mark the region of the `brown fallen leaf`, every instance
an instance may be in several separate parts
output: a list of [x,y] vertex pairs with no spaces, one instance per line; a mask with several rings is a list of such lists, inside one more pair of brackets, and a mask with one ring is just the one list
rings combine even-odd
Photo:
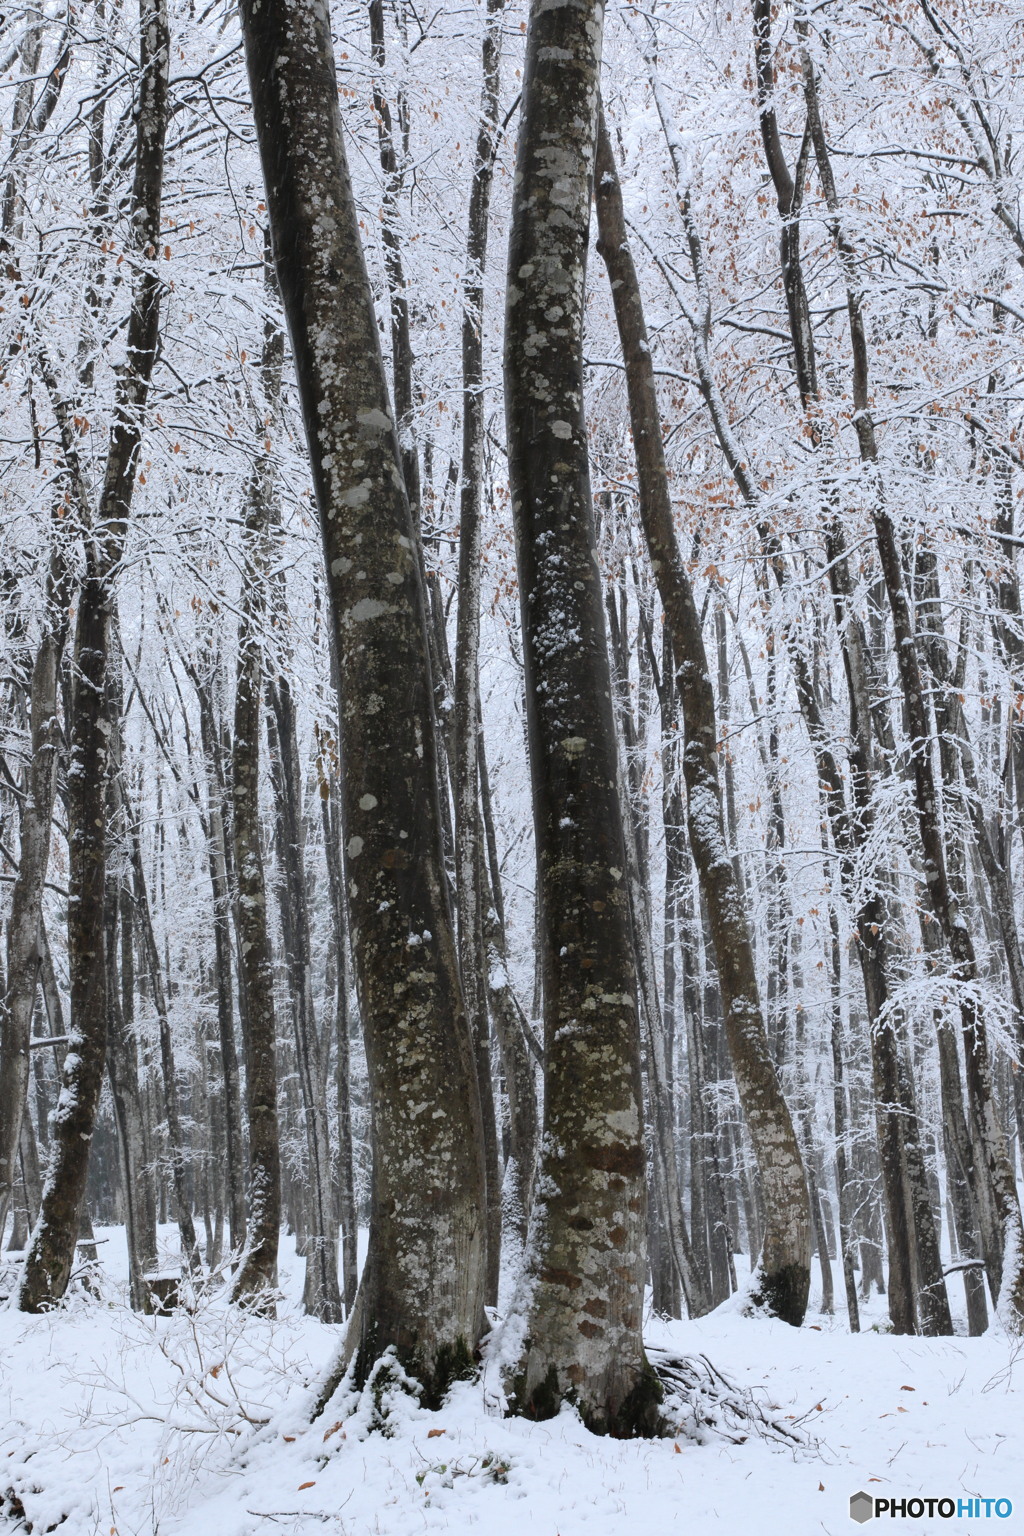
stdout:
[[112,1492],[123,1491],[124,1485],[118,1485],[112,1489]]
[[823,1403],[818,1403],[815,1407],[815,1411],[819,1412],[823,1411]]
[[912,1392],[916,1390],[913,1386],[904,1385],[899,1389],[905,1391]]
[[297,1437],[294,1436],[283,1435],[283,1440],[287,1443],[293,1443]]
[[428,1431],[428,1439],[440,1437],[447,1432],[443,1429],[435,1428]]
[[819,1481],[818,1490],[819,1491],[825,1491],[825,1486],[820,1482]]
[[310,1480],[298,1485],[298,1491],[301,1491],[315,1485],[315,1480]]
[[818,1325],[808,1325],[809,1331],[822,1331],[821,1327]]
[[677,1454],[682,1454],[681,1448],[677,1442],[674,1442],[674,1452]]
[[908,1410],[902,1406],[898,1406],[897,1411],[904,1413],[908,1412]]
[[869,1477],[867,1481],[872,1482],[880,1483],[882,1480],[876,1477]]
[[342,1428],[344,1421],[337,1421],[324,1432],[323,1439],[325,1441],[333,1434]]

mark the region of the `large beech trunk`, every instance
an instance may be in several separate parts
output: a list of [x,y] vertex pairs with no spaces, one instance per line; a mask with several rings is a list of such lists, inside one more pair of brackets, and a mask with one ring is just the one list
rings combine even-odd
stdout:
[[625,1434],[651,1422],[659,1392],[644,1356],[641,1330],[646,1258],[646,1201],[639,1021],[610,671],[595,536],[583,401],[582,332],[602,27],[602,8],[595,3],[555,7],[535,0],[531,10],[509,250],[505,345],[505,389],[510,478],[524,638],[525,683],[537,857],[545,1040],[544,1138],[523,1289],[513,1311],[524,1310],[525,1337],[511,1391],[519,1412],[548,1417],[571,1394],[589,1426]]
[[278,276],[292,344],[323,537],[336,647],[341,713],[345,851],[355,967],[373,1103],[373,1166],[370,1248],[346,1345],[362,1381],[384,1349],[393,1346],[434,1395],[470,1364],[484,1325],[484,1187],[479,1100],[472,1043],[464,1011],[443,865],[423,578],[344,149],[327,6],[245,0],[242,19]]
[[767,1223],[753,1289],[770,1311],[798,1326],[804,1317],[810,1282],[810,1210],[800,1148],[770,1053],[759,997],[750,935],[732,861],[728,857],[718,773],[715,704],[699,614],[675,535],[653,370],[636,273],[627,242],[621,195],[610,142],[602,121],[598,150],[596,197],[601,251],[609,272],[626,373],[638,481],[641,521],[672,642],[686,739],[682,765],[687,788],[689,837],[711,926],[733,1070],[759,1168]]

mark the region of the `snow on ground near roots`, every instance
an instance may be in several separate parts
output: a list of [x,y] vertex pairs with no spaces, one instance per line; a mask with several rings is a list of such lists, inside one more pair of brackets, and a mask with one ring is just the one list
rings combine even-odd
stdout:
[[[1009,1498],[1015,1507],[1009,1520],[927,1519],[910,1522],[915,1532],[1024,1529],[1024,1355],[1001,1335],[947,1340],[899,1339],[869,1330],[852,1338],[842,1322],[810,1313],[804,1329],[739,1316],[727,1306],[699,1323],[649,1323],[648,1342],[677,1354],[701,1354],[783,1420],[801,1425],[812,1443],[796,1455],[752,1437],[742,1445],[677,1441],[615,1442],[590,1436],[571,1412],[539,1426],[488,1412],[480,1384],[461,1384],[441,1412],[427,1412],[398,1395],[387,1435],[366,1433],[369,1403],[343,1417],[332,1410],[312,1427],[303,1422],[309,1387],[331,1357],[340,1333],[299,1315],[302,1264],[283,1243],[282,1285],[288,1299],[276,1324],[241,1316],[214,1297],[194,1317],[136,1318],[123,1303],[123,1234],[105,1230],[106,1303],[82,1296],[47,1318],[0,1311],[0,1496],[13,1489],[35,1534],[57,1524],[62,1536],[312,1536],[399,1536],[476,1530],[494,1536],[615,1536],[637,1528],[643,1536],[679,1531],[691,1536],[788,1536],[851,1531],[848,1497],[859,1489],[891,1497]],[[0,1532],[25,1530],[23,1520],[0,1515]]]

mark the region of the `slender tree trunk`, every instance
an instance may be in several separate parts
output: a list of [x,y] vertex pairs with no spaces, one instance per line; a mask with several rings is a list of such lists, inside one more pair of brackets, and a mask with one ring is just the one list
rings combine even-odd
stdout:
[[538,1116],[535,1071],[531,1052],[536,1050],[536,1042],[510,980],[502,882],[494,830],[486,755],[482,733],[479,738],[481,808],[487,855],[482,894],[488,999],[509,1106],[508,1155],[502,1187],[503,1249],[510,1236],[521,1257],[525,1249],[537,1162]]
[[201,1266],[187,1182],[188,1161],[181,1121],[177,1075],[163,971],[153,925],[138,827],[136,823],[129,831],[134,907],[147,968],[150,994],[157,1015],[163,1090],[163,1106],[166,1119],[168,1148],[183,1261],[186,1271],[197,1274]]
[[[262,687],[262,628],[266,612],[270,506],[265,464],[253,473],[246,512],[250,564],[243,594],[233,733],[232,812],[240,989],[245,997],[246,1101],[249,1130],[249,1206],[246,1243],[233,1284],[232,1299],[274,1313],[281,1206],[281,1172],[277,1096],[276,1010],[259,808],[260,756],[260,710]],[[273,345],[278,349],[282,342],[278,331]],[[265,366],[275,366],[266,356]]]
[[651,357],[635,270],[627,242],[620,190],[610,143],[602,118],[597,171],[599,247],[609,271],[626,372],[644,535],[672,639],[686,738],[683,762],[687,791],[690,842],[710,920],[734,1074],[758,1164],[766,1210],[766,1230],[752,1291],[770,1311],[798,1326],[805,1313],[810,1278],[810,1211],[800,1149],[771,1058],[759,999],[750,936],[725,840],[717,764],[717,736],[714,700],[701,627],[689,578],[676,543]]
[[244,1247],[246,1235],[244,1161],[240,1074],[234,1026],[231,950],[231,884],[230,849],[227,827],[230,820],[229,793],[225,778],[222,742],[214,705],[214,679],[202,679],[196,674],[193,678],[199,700],[201,741],[207,770],[208,859],[214,910],[213,925],[215,952],[218,1034],[223,1082],[224,1126],[226,1158],[226,1186],[231,1250],[238,1256]]
[[445,887],[423,573],[383,363],[344,149],[327,8],[283,0],[271,7],[244,0],[243,27],[279,280],[291,337],[323,538],[336,646],[342,728],[345,850],[355,965],[372,1096],[374,1153],[370,1248],[344,1350],[356,1357],[356,1378],[361,1381],[389,1346],[437,1397],[453,1376],[468,1369],[484,1325],[485,1197],[479,1094]]
[[59,558],[54,552],[47,584],[45,629],[37,651],[30,686],[30,759],[21,816],[20,853],[7,928],[7,995],[0,1019],[0,1235],[4,1228],[18,1161],[18,1152],[29,1074],[29,1042],[39,967],[38,940],[43,889],[48,867],[60,732],[58,709],[58,678],[67,630],[68,583]]
[[[343,1319],[338,1281],[337,1225],[335,1220],[323,1071],[312,992],[312,964],[295,706],[288,677],[280,674],[269,685],[268,738],[270,742],[271,774],[277,805],[279,855],[283,868],[279,885],[282,927],[289,977],[293,1031],[307,1147],[307,1210],[310,1230],[306,1256],[306,1273],[303,1302],[306,1310],[324,1322],[337,1323]],[[284,624],[284,593],[278,591],[278,628]]]
[[473,1033],[484,1129],[487,1190],[487,1302],[496,1305],[500,1266],[501,1196],[488,1029],[488,994],[482,894],[484,855],[479,799],[480,712],[479,667],[482,531],[481,511],[484,435],[483,352],[483,276],[486,259],[489,206],[499,105],[501,29],[505,0],[488,0],[483,50],[483,81],[474,171],[469,201],[462,335],[462,453],[459,542],[459,592],[454,683],[455,851],[459,952],[464,995]]
[[324,741],[321,737],[320,781],[321,809],[330,889],[335,977],[336,1080],[338,1135],[337,1179],[342,1240],[342,1295],[346,1313],[350,1314],[356,1296],[358,1276],[357,1250],[358,1230],[354,1180],[354,1160],[352,1136],[348,942],[348,928],[341,862],[341,831],[337,792],[336,762],[323,762]]
[[[111,724],[106,718],[106,663],[111,611],[111,581],[124,546],[146,402],[158,344],[161,283],[153,261],[159,244],[169,50],[165,0],[140,0],[139,71],[135,168],[132,193],[133,233],[141,260],[126,333],[127,362],[120,376],[95,532],[87,537],[85,575],[80,589],[75,641],[73,710],[69,775],[70,891],[68,926],[72,1013],[61,1098],[55,1118],[50,1162],[40,1216],[26,1262],[19,1298],[20,1309],[36,1313],[62,1298],[72,1269],[106,1049],[107,1014],[105,944],[106,777]],[[80,497],[85,493],[70,436],[62,429],[65,455]],[[88,523],[89,508],[79,508]]]

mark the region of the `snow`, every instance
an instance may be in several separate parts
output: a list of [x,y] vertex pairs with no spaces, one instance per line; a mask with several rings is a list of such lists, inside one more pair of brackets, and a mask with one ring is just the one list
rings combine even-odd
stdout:
[[[865,1332],[851,1337],[842,1318],[810,1313],[803,1329],[745,1316],[729,1302],[706,1319],[675,1324],[648,1318],[647,1346],[677,1355],[701,1356],[803,1438],[803,1447],[780,1448],[755,1434],[737,1444],[710,1430],[703,1445],[682,1433],[658,1441],[611,1441],[590,1436],[570,1410],[542,1425],[502,1416],[494,1374],[456,1387],[442,1411],[428,1413],[392,1384],[377,1393],[387,1415],[382,1433],[373,1393],[338,1394],[315,1425],[305,1417],[314,1384],[335,1353],[341,1331],[300,1315],[302,1264],[282,1239],[280,1318],[272,1323],[231,1310],[218,1294],[201,1300],[195,1313],[148,1319],[134,1316],[125,1304],[123,1233],[99,1230],[104,1266],[99,1297],[79,1293],[61,1310],[42,1318],[0,1311],[0,1532],[25,1530],[19,1508],[37,1532],[56,1526],[66,1536],[252,1536],[263,1533],[399,1536],[479,1530],[485,1536],[618,1536],[626,1529],[733,1536],[850,1532],[848,1497],[860,1489],[884,1498],[1007,1498],[1015,1505],[1010,1530],[1024,1510],[1024,1438],[1019,1433],[1024,1377],[1024,1350],[997,1330],[980,1339],[897,1338],[871,1327],[884,1316],[881,1298],[865,1305]],[[936,1517],[913,1521],[914,1531],[974,1532],[981,1522]],[[169,1227],[162,1232],[169,1256],[176,1238]]]

